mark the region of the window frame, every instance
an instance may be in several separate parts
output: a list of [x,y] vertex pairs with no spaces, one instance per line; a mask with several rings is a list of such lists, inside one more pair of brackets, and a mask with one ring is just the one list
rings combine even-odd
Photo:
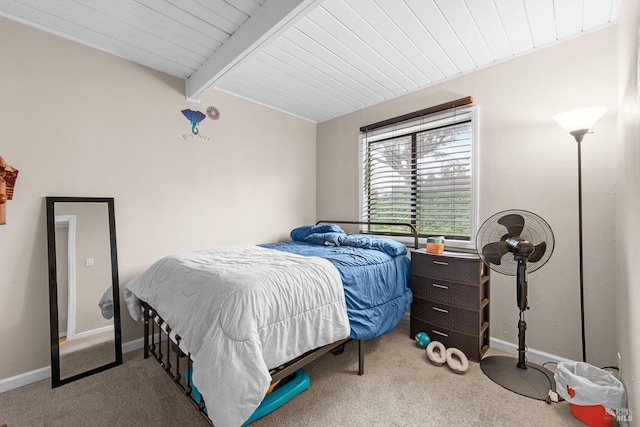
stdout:
[[[478,148],[480,144],[479,125],[479,107],[474,105],[442,111],[419,118],[384,127],[373,132],[360,132],[359,137],[358,170],[359,168],[358,197],[359,203],[358,208],[360,221],[364,221],[363,213],[364,199],[364,149],[367,139],[373,136],[388,133],[399,137],[402,133],[407,134],[420,130],[408,130],[417,127],[421,130],[428,130],[434,122],[455,118],[453,123],[471,120],[471,160],[470,164],[471,170],[471,226],[470,241],[462,240],[446,239],[446,245],[447,249],[475,250],[475,242],[479,223],[479,163]],[[401,236],[394,236],[394,239],[407,243],[413,244],[413,238]],[[427,237],[419,237],[419,244],[426,244]],[[402,126],[404,130],[394,130],[398,126]],[[456,121],[457,115],[463,116]],[[464,119],[465,115],[470,117]]]

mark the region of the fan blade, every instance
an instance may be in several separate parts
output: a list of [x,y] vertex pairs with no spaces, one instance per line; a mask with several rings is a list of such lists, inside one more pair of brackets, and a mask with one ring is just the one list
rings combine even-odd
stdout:
[[535,246],[534,252],[532,252],[528,258],[528,262],[538,262],[543,256],[546,250],[546,242],[543,242]]
[[524,227],[525,222],[524,218],[520,215],[516,214],[511,214],[501,217],[497,222],[504,226],[508,229],[508,237],[519,237]]
[[482,252],[483,257],[490,263],[497,265],[501,265],[501,259],[503,255],[509,252],[508,245],[504,242],[496,242],[487,244],[483,247]]

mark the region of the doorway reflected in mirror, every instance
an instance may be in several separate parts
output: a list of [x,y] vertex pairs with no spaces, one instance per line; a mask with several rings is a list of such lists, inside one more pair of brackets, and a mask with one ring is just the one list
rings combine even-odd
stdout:
[[115,235],[114,203],[112,198],[87,198],[47,197],[47,221],[48,227],[51,337],[52,387],[56,387],[117,365],[122,363],[117,257]]

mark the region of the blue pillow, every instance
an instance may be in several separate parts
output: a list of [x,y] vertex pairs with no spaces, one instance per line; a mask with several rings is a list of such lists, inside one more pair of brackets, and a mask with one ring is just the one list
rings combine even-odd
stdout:
[[378,250],[392,256],[406,255],[407,249],[405,245],[395,240],[375,237],[369,235],[355,234],[344,236],[340,241],[341,246],[352,246],[361,248]]
[[370,236],[359,234],[351,234],[344,237],[340,242],[342,246],[349,246],[368,249],[371,247],[371,240]]
[[378,238],[373,238],[372,248],[386,253],[391,256],[396,256],[405,255],[407,252],[407,247],[402,243],[392,239]]
[[305,241],[305,238],[312,234],[319,233],[335,232],[345,234],[341,227],[336,224],[321,224],[323,225],[303,226],[299,227],[292,230],[290,234],[292,240],[297,241]]
[[343,232],[327,232],[325,233],[313,233],[307,236],[304,240],[305,242],[319,245],[332,246],[339,246],[342,238],[347,235]]

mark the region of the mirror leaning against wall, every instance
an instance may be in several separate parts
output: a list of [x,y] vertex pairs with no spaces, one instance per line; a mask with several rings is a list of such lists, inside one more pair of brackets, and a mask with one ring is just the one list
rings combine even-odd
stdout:
[[54,388],[122,364],[121,330],[114,206],[114,198],[56,197],[46,197],[49,278],[51,356],[51,369],[52,387]]

